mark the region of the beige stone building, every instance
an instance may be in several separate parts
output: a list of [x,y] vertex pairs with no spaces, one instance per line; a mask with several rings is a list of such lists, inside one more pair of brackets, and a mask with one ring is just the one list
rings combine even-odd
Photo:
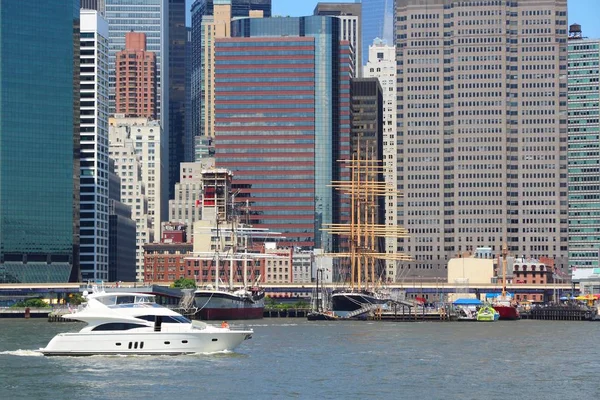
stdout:
[[565,269],[567,263],[567,0],[536,0],[513,2],[494,0],[464,1],[442,0],[396,0],[397,105],[398,187],[405,195],[398,203],[398,224],[408,228],[411,236],[398,244],[398,250],[413,255],[414,261],[400,265],[399,277],[446,277],[446,263],[457,253],[486,245],[497,255],[506,239],[510,254],[529,257],[547,256],[554,259],[558,268]]

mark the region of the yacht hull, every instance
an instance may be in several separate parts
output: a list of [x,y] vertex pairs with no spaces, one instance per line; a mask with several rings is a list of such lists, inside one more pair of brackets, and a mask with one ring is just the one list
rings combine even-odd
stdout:
[[252,338],[252,331],[230,331],[214,332],[200,331],[198,332],[179,332],[101,333],[64,333],[56,335],[48,344],[46,348],[40,349],[40,352],[46,356],[80,356],[103,355],[174,355],[204,353],[211,353],[236,349],[243,341]]

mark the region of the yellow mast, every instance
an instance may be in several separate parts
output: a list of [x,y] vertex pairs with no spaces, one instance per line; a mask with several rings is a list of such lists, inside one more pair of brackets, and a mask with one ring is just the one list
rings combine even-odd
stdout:
[[339,161],[347,164],[350,171],[350,181],[333,181],[331,187],[350,196],[350,223],[326,224],[323,230],[335,235],[343,236],[348,238],[348,253],[327,253],[323,256],[350,258],[350,271],[351,289],[362,290],[363,268],[364,264],[364,278],[368,283],[369,277],[375,288],[376,276],[375,270],[376,260],[411,261],[411,257],[403,253],[390,254],[377,251],[378,238],[403,238],[408,237],[408,231],[402,227],[376,223],[377,207],[377,198],[388,195],[392,192],[398,193],[397,189],[377,180],[378,175],[382,169],[380,160],[373,160],[369,157],[361,158],[360,154],[353,154],[351,160],[343,160]]

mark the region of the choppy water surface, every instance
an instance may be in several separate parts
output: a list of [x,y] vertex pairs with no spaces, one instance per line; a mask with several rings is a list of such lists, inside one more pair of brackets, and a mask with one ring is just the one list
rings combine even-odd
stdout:
[[500,321],[496,323],[437,322],[417,323],[372,322],[309,322],[302,319],[270,319],[244,322],[255,330],[254,338],[244,343],[233,353],[167,357],[136,356],[128,357],[43,357],[32,351],[44,346],[58,332],[81,329],[82,325],[77,323],[49,323],[44,320],[4,320],[0,321],[0,399],[61,399],[65,398],[92,399],[197,399],[277,399],[284,398],[329,399],[360,399],[364,398],[407,399],[600,399],[600,322]]

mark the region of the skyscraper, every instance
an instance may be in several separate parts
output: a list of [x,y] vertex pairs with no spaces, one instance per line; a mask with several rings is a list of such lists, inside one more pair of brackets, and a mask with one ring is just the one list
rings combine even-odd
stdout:
[[411,237],[400,242],[399,250],[412,255],[415,262],[400,265],[406,276],[434,277],[445,276],[447,261],[458,253],[481,247],[489,247],[498,255],[505,240],[512,255],[537,258],[547,256],[555,259],[555,265],[563,270],[567,265],[567,31],[567,0],[541,0],[533,2],[512,2],[485,0],[475,2],[432,0],[396,0],[397,97],[398,188],[405,194],[398,207],[399,223],[409,229]]
[[283,244],[301,247],[322,247],[328,251],[336,247],[333,238],[324,229],[326,224],[339,222],[342,212],[338,194],[330,185],[332,181],[341,179],[342,168],[338,161],[349,156],[350,112],[349,95],[353,64],[349,43],[339,41],[340,20],[336,18],[314,16],[297,18],[258,18],[242,19],[232,22],[232,38],[217,39],[215,47],[215,130],[216,166],[233,171],[233,183],[241,190],[235,200],[249,205],[249,222],[256,227],[262,227],[283,233]]
[[[380,39],[376,39],[368,49],[368,61],[364,67],[363,73],[365,77],[377,77],[383,89],[383,156],[384,178],[387,186],[394,189],[390,190],[385,199],[385,224],[393,227],[397,226],[397,211],[398,195],[395,189],[397,184],[397,157],[396,132],[397,128],[396,121],[396,60],[395,47],[387,45]],[[387,279],[396,280],[396,261],[387,261],[386,272]],[[389,237],[386,241],[386,253],[397,253],[397,239]]]
[[341,20],[340,33],[340,40],[349,42],[353,47],[355,58],[355,70],[358,77],[362,76],[362,51],[361,34],[362,30],[361,3],[341,3],[319,2],[315,8],[314,15],[325,16],[333,16]]
[[[362,6],[362,36],[361,40],[363,49],[367,49],[373,42],[377,38],[382,39],[388,46],[394,46],[394,0],[362,0],[361,4]],[[361,59],[357,59],[357,64],[360,62],[363,66],[367,63],[369,55],[365,50]]]
[[[193,4],[191,10],[192,27],[191,32],[192,49],[191,72],[191,105],[192,109],[191,126],[193,136],[213,136],[214,123],[212,99],[214,95],[212,91],[214,86],[211,66],[214,61],[213,51],[214,39],[218,37],[228,37],[231,18],[255,16],[271,17],[271,0],[196,0]],[[215,5],[218,10],[215,14]]]
[[167,218],[168,208],[168,200],[166,196],[167,166],[163,159],[166,153],[165,147],[161,142],[161,129],[158,121],[152,121],[145,118],[115,118],[110,121],[109,135],[110,139],[110,157],[115,160],[115,171],[121,178],[121,201],[132,207],[132,217],[136,222],[136,263],[137,279],[142,281],[143,277],[144,244],[151,243],[160,238],[161,221]]
[[569,264],[572,270],[572,279],[578,281],[598,273],[600,254],[600,190],[598,186],[600,157],[600,124],[599,120],[600,108],[600,39],[583,38],[580,25],[573,24],[570,28],[568,47],[568,123],[569,137],[568,141],[569,179]]
[[80,89],[80,166],[81,170],[80,185],[80,200],[81,204],[80,223],[80,267],[82,280],[95,279],[108,280],[108,80],[108,24],[98,11],[81,9],[80,65],[81,82]]
[[115,163],[113,159],[109,159],[109,264],[108,281],[113,282],[123,281],[126,282],[136,282],[136,223],[131,217],[131,207],[121,202],[121,179],[115,172]]
[[115,102],[115,112],[126,117],[146,117],[152,119],[157,119],[157,82],[156,57],[155,53],[146,50],[146,35],[141,32],[126,32],[126,43],[124,49],[116,53],[115,60],[116,65]]
[[[105,0],[106,6],[106,18],[109,23],[109,81],[110,87],[109,98],[111,115],[115,110],[115,87],[116,83],[115,70],[115,54],[125,48],[125,34],[131,31],[145,33],[146,37],[147,50],[155,53],[157,66],[157,115],[164,136],[161,140],[167,151],[163,160],[169,166],[169,137],[176,134],[171,131],[170,122],[170,90],[171,86],[169,81],[170,73],[170,42],[169,33],[173,30],[169,28],[169,23],[174,21],[170,13],[170,4],[175,1],[179,4],[179,0]],[[167,184],[166,188],[168,197],[170,184]],[[178,88],[179,84],[173,87]]]
[[186,131],[186,90],[190,90],[186,83],[186,55],[188,32],[186,25],[186,0],[169,0],[169,32],[168,36],[169,46],[169,129],[168,135],[169,141],[168,147],[169,151],[168,180],[169,199],[174,198],[174,184],[180,181],[180,163],[187,161],[192,161],[193,139]]
[[[48,0],[29,8],[18,2],[2,2],[0,13],[0,149],[0,282],[67,282],[72,271],[77,275],[78,270],[79,155],[79,1]],[[53,23],[39,23],[45,19]]]

